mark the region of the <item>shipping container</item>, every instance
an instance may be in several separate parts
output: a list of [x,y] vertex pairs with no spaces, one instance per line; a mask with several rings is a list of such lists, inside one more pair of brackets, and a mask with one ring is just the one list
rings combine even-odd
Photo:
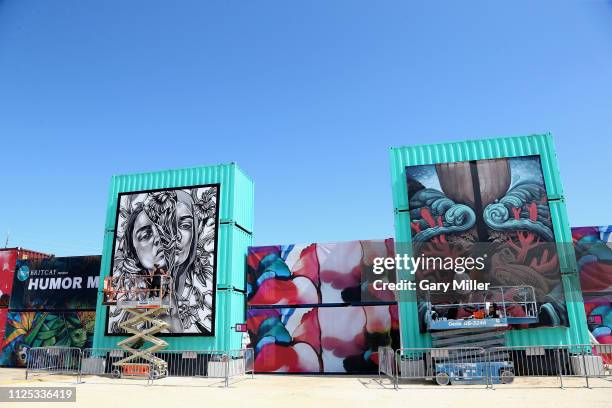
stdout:
[[424,145],[409,146],[392,148],[390,153],[391,164],[392,199],[394,208],[399,211],[408,209],[408,195],[407,191],[405,167],[418,165],[444,163],[461,162],[465,161],[538,155],[541,161],[543,173],[549,199],[553,200],[564,197],[553,140],[550,133],[526,136],[508,137]]
[[246,270],[244,273],[235,271],[243,271],[245,267],[246,257],[248,247],[252,244],[252,235],[239,227],[232,223],[221,224],[220,228],[219,243],[219,262],[217,289],[234,289],[240,291],[246,291]]
[[572,228],[572,236],[576,250],[580,276],[581,290],[584,300],[584,307],[586,314],[588,327],[592,335],[599,343],[612,345],[612,225],[604,225],[602,226],[580,227]]
[[254,185],[252,180],[234,163],[220,165],[168,170],[156,172],[124,175],[117,175],[112,177],[106,216],[106,230],[114,230],[116,207],[116,200],[119,193],[125,192],[210,184],[221,183],[219,220],[221,224],[232,222],[249,233],[253,233],[254,207]]
[[[210,350],[238,348],[242,345],[242,333],[235,332],[235,325],[245,322],[245,300],[244,295],[246,256],[247,247],[252,244],[253,220],[253,182],[234,164],[163,171],[150,173],[115,176],[111,180],[101,267],[101,287],[105,277],[135,268],[144,271],[154,268],[166,269],[175,278],[175,299],[190,312],[180,314],[180,329],[158,334],[169,343],[168,350]],[[118,311],[113,307],[102,306],[103,294],[98,294],[94,347],[114,347],[123,338],[117,324],[123,315],[115,313],[109,316],[109,310]],[[138,232],[142,224],[150,231],[140,236]],[[135,240],[139,242],[140,247],[134,245]]]
[[251,346],[255,351],[255,371],[259,373],[328,374],[367,374],[372,375],[378,372],[378,347],[399,347],[399,324],[396,304],[386,304],[363,306],[350,305],[342,306],[284,307],[265,307],[249,308],[247,323]]
[[[511,346],[545,344],[549,345],[587,343],[589,338],[582,299],[576,285],[577,269],[571,243],[571,236],[560,175],[551,134],[525,136],[394,148],[390,152],[393,202],[395,217],[396,249],[399,253],[408,251],[419,226],[418,222],[425,223],[429,227],[442,226],[443,216],[437,219],[410,206],[409,195],[418,193],[424,188],[432,188],[426,183],[420,183],[414,175],[419,174],[438,188],[433,192],[455,204],[465,204],[470,198],[460,196],[466,192],[462,185],[464,175],[468,183],[483,202],[477,201],[480,211],[490,204],[499,205],[497,201],[520,183],[514,177],[513,171],[520,167],[539,163],[541,181],[544,197],[533,206],[533,212],[526,210],[528,218],[532,216],[539,221],[533,223],[547,226],[549,241],[556,242],[559,252],[561,279],[565,303],[563,310],[569,321],[568,327],[541,327],[507,331],[507,343]],[[431,345],[431,335],[420,331],[417,298],[409,293],[401,293],[400,297],[401,335],[403,347],[426,347]],[[493,178],[483,179],[482,173],[478,173],[481,163],[490,168],[497,166]],[[489,197],[483,194],[483,185],[500,189]],[[475,212],[474,217],[485,217],[484,213]],[[458,173],[463,165],[466,169],[463,175]],[[514,216],[518,221],[522,215],[517,212]],[[475,221],[483,224],[487,233],[485,221]],[[547,219],[540,224],[540,216]],[[447,176],[454,170],[454,177]],[[431,174],[438,178],[431,181]]]
[[393,239],[338,242],[277,245],[250,247],[247,260],[248,329],[250,345],[255,351],[255,370],[260,373],[331,374],[375,374],[378,370],[378,347],[399,347],[399,325],[396,299],[393,292],[388,290],[372,290],[371,280],[384,278],[374,272],[376,258],[394,257]]
[[393,239],[360,240],[330,243],[313,243],[250,247],[248,252],[247,281],[248,307],[259,306],[348,305],[383,304],[396,302],[392,291],[372,291],[368,285],[372,280],[382,278],[373,272],[374,258],[393,257]]
[[[218,290],[216,294],[217,302],[215,310],[215,336],[172,336],[156,335],[170,344],[165,350],[209,350],[213,351],[220,350],[230,350],[242,348],[243,333],[236,331],[236,324],[244,324],[246,320],[246,301],[243,293],[232,290]],[[117,348],[117,343],[127,337],[118,335],[106,335],[106,317],[108,310],[107,306],[99,309],[96,316],[96,328],[94,334],[94,348]]]
[[12,292],[13,281],[15,266],[17,255],[17,249],[2,249],[0,252],[0,307],[8,307],[10,300],[10,296]]
[[17,248],[6,248],[0,249],[0,307],[8,307],[12,291],[16,262],[17,260],[38,259],[52,257],[52,255],[46,254],[44,253],[16,247]]

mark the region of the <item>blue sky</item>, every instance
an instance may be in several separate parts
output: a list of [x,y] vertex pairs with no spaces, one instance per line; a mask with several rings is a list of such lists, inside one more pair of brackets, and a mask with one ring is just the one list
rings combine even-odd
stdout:
[[101,253],[105,208],[111,175],[235,161],[256,181],[256,244],[383,238],[393,235],[388,150],[392,146],[550,132],[554,134],[572,225],[611,224],[612,189],[607,176],[612,148],[612,1],[525,1],[499,2],[313,1],[64,1],[0,0],[0,150],[1,162],[0,247],[10,229],[9,246],[21,246],[62,255]]

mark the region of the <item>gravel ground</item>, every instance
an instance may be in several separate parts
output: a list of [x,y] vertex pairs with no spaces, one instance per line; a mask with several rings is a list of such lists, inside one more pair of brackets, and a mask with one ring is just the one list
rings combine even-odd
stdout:
[[[596,388],[585,389],[583,379],[566,379],[565,385],[572,388],[560,389],[558,379],[528,378],[517,379],[511,386],[499,386],[494,390],[488,390],[481,386],[439,386],[428,383],[411,383],[401,384],[401,390],[394,390],[389,381],[379,382],[377,378],[338,376],[310,376],[256,375],[254,379],[248,378],[232,379],[229,388],[224,388],[223,382],[215,379],[199,379],[169,378],[156,381],[154,386],[146,386],[145,381],[137,379],[113,379],[91,376],[84,377],[84,383],[74,385],[75,378],[66,376],[37,376],[28,380],[24,380],[24,370],[0,368],[0,387],[65,386],[77,386],[77,403],[53,403],[52,407],[96,407],[113,408],[129,404],[138,407],[182,406],[205,407],[261,407],[272,408],[325,407],[351,408],[366,407],[372,408],[410,406],[416,404],[429,404],[433,407],[450,407],[455,408],[481,406],[496,408],[550,407],[559,408],[567,407],[612,408],[612,381],[594,380],[590,384]],[[16,403],[0,403],[2,407],[40,407],[44,404],[20,402]]]

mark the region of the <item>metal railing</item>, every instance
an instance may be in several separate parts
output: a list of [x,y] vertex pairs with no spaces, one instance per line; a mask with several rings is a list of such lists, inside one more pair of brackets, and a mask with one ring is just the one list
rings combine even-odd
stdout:
[[82,357],[81,349],[73,347],[32,347],[27,352],[27,361],[25,375],[26,380],[34,373],[49,374],[77,375],[77,381],[80,381],[81,356]]
[[383,375],[391,380],[395,388],[397,388],[396,365],[395,352],[392,348],[387,346],[388,347],[379,347],[378,352],[378,357],[379,361],[378,368],[378,372],[379,380],[382,386]]
[[[559,387],[563,388],[569,386],[583,386],[591,389],[594,379],[605,380],[605,382],[598,381],[596,385],[603,385],[612,386],[612,345],[587,345],[533,346],[497,347],[488,350],[488,357],[490,364],[497,362],[503,362],[512,365],[512,374],[518,378],[533,377],[546,378],[557,378]],[[511,382],[490,382],[491,389],[498,385],[509,385]]]
[[408,348],[398,349],[395,354],[397,383],[399,387],[399,379],[414,380],[433,380],[440,385],[457,384],[488,384],[487,358],[486,351],[479,347],[451,347],[449,348]]
[[45,374],[54,374],[58,373],[77,376],[77,382],[81,382],[83,377],[88,375],[118,378],[135,377],[146,379],[148,384],[164,377],[214,378],[223,380],[227,388],[229,384],[229,379],[250,373],[254,378],[254,352],[251,348],[226,351],[217,350],[163,351],[152,353],[150,357],[160,358],[167,362],[167,372],[158,372],[146,356],[135,359],[126,367],[120,367],[114,364],[127,356],[125,350],[117,349],[87,348],[86,349],[54,347],[31,348],[27,355],[26,379],[34,372]]
[[541,378],[555,379],[560,388],[577,386],[589,388],[603,386],[612,387],[612,345],[592,345],[533,346],[499,347],[487,349],[476,347],[431,348],[404,348],[393,351],[390,347],[382,347],[378,348],[379,366],[379,378],[382,384],[383,375],[392,379],[395,389],[399,388],[400,380],[411,380],[432,381],[440,385],[459,384],[485,385],[486,388],[507,387],[513,384],[523,387],[542,386],[542,382],[514,381],[518,379]]

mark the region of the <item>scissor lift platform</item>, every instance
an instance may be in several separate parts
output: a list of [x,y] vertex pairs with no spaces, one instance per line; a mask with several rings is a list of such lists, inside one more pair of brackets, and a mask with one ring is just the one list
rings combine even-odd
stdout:
[[[431,300],[432,293],[428,292],[427,310],[425,316],[425,322],[429,331],[469,329],[489,329],[504,328],[514,324],[529,324],[539,322],[534,288],[530,286],[502,286],[492,287],[485,291],[479,291],[481,300],[469,302],[433,304]],[[463,318],[447,318],[449,310],[460,308],[472,310],[472,314]],[[511,306],[520,308],[525,315],[519,316],[508,316],[508,310]],[[492,315],[489,310],[495,306],[496,314]]]

